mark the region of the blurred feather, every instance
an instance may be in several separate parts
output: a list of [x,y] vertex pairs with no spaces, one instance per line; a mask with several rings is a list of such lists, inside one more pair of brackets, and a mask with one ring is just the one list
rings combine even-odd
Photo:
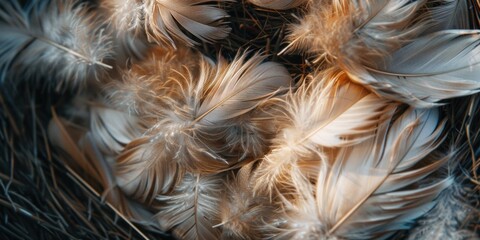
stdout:
[[249,2],[258,6],[269,9],[282,10],[283,10],[296,7],[301,5],[309,1],[310,0],[249,0]]
[[[112,40],[115,45],[117,56],[116,60],[120,64],[124,64],[125,59],[132,58],[141,59],[146,56],[146,51],[149,47],[144,26],[145,25],[144,14],[144,6],[141,0],[102,0],[100,3],[101,9],[104,10],[104,14],[108,16],[106,22],[115,33],[116,37]],[[122,55],[118,53],[124,53]]]
[[219,172],[238,167],[237,164],[243,164],[242,160],[261,156],[265,150],[266,142],[263,125],[268,125],[270,117],[265,117],[260,108],[269,99],[288,87],[291,80],[286,70],[281,66],[272,62],[262,63],[263,57],[255,55],[247,61],[244,55],[238,57],[229,65],[221,58],[217,66],[213,66],[206,60],[202,58],[197,76],[185,68],[187,75],[177,71],[168,76],[168,81],[155,90],[156,108],[146,114],[151,127],[142,137],[132,141],[118,158],[117,174],[121,181],[120,186],[135,190],[135,197],[147,201],[157,194],[164,194],[170,191],[185,169],[193,172],[212,173]]
[[[297,201],[301,204],[308,204],[308,206],[297,206],[302,211],[289,214],[287,228],[279,231],[278,237],[288,239],[318,238],[377,239],[382,239],[391,235],[394,230],[408,229],[410,223],[432,208],[435,204],[434,200],[442,191],[450,186],[452,181],[449,177],[432,181],[426,184],[417,184],[420,180],[425,178],[443,166],[451,155],[438,156],[429,154],[443,141],[441,134],[444,127],[444,122],[440,120],[437,109],[427,110],[418,110],[408,109],[390,126],[388,121],[380,126],[375,137],[353,146],[341,148],[333,159],[329,159],[329,163],[321,166],[319,172],[315,195],[309,194],[314,192],[307,187],[302,190],[304,198]],[[289,204],[295,206],[295,202]]]
[[326,59],[341,65],[346,62],[371,65],[380,61],[393,51],[399,48],[424,30],[427,26],[426,22],[417,20],[417,11],[424,5],[425,0],[414,1],[406,0],[393,1],[381,0],[357,0],[353,1],[335,0],[330,2],[318,1],[309,5],[308,13],[301,19],[299,24],[295,24],[290,27],[291,32],[288,37],[290,43],[285,50],[292,48],[301,50],[315,57],[317,62]]
[[390,115],[396,106],[387,100],[381,99],[364,88],[349,81],[348,77],[344,72],[332,69],[314,75],[312,83],[302,85],[295,93],[291,92],[288,96],[286,101],[279,103],[283,117],[279,121],[280,132],[274,140],[273,149],[263,160],[255,174],[255,191],[269,191],[287,189],[297,182],[295,179],[303,175],[315,178],[321,161],[326,157],[325,148],[342,147],[357,144],[373,136],[377,126],[385,115]]
[[434,1],[430,1],[436,3],[436,6],[427,8],[435,24],[435,27],[428,30],[431,32],[450,29],[480,29],[480,2],[476,0],[438,0]]
[[113,57],[110,38],[96,16],[90,13],[86,4],[75,4],[70,1],[63,2],[38,0],[30,1],[22,8],[18,2],[9,0],[3,3],[0,8],[0,50],[0,82],[5,82],[5,78],[35,80],[41,77],[53,78],[52,85],[57,84],[55,88],[60,89],[65,86],[77,86],[83,84],[90,78],[98,79],[103,73],[112,67],[103,62]]
[[385,64],[379,63],[370,67],[353,64],[346,67],[350,77],[357,82],[364,84],[379,94],[385,97],[419,107],[429,107],[438,105],[441,100],[473,94],[480,91],[480,82],[478,78],[480,71],[479,47],[480,39],[479,32],[464,30],[447,30],[428,35],[420,38],[393,53],[389,60]]
[[262,227],[271,217],[274,213],[275,209],[272,205],[268,203],[268,199],[264,196],[254,195],[252,187],[252,175],[254,165],[254,161],[242,167],[238,172],[234,178],[227,182],[227,191],[224,192],[224,196],[220,203],[220,215],[221,223],[213,227],[217,227],[221,226],[222,232],[221,239],[263,239],[266,237],[266,233]]
[[144,0],[145,22],[145,26],[148,38],[151,42],[170,44],[175,47],[175,40],[179,40],[184,44],[188,46],[193,46],[198,44],[198,40],[205,42],[211,42],[225,38],[228,36],[230,29],[223,20],[229,15],[223,9],[216,7],[213,3],[227,2],[231,0],[218,0],[214,1],[208,0]]
[[210,176],[197,174],[186,174],[183,178],[180,184],[176,186],[173,192],[167,195],[157,195],[156,200],[161,204],[157,207],[157,213],[155,216],[163,229],[172,231],[174,235],[179,239],[203,239],[207,240],[214,239],[218,239],[220,235],[220,230],[212,227],[219,222],[219,217],[220,213],[218,207],[220,203],[221,193],[224,186],[221,175]]
[[427,239],[431,240],[450,239],[477,239],[480,237],[473,231],[469,230],[470,227],[467,223],[469,218],[473,219],[473,224],[478,226],[480,219],[480,210],[475,207],[475,203],[469,203],[469,195],[479,193],[468,189],[460,183],[455,182],[439,196],[437,205],[421,219],[419,221],[419,226],[415,228],[409,235],[408,239]]

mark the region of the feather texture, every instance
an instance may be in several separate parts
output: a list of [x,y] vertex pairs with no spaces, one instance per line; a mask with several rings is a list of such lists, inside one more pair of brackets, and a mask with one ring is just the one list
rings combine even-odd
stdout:
[[480,29],[480,3],[476,0],[441,0],[436,3],[439,6],[431,7],[428,10],[436,26],[432,29],[429,29],[429,31],[434,31],[450,29]]
[[[480,210],[476,208],[467,200],[468,190],[462,184],[455,182],[439,196],[438,202],[436,206],[421,219],[419,221],[419,226],[415,228],[409,235],[408,239],[429,239],[433,240],[448,239],[477,239],[480,237],[473,231],[466,230],[464,224],[469,218],[473,218],[473,224],[478,225],[480,217]],[[469,190],[474,194],[476,192]]]
[[57,80],[57,88],[61,88],[62,84],[66,85],[75,86],[85,82],[88,78],[96,78],[112,67],[103,62],[112,57],[110,38],[104,28],[98,24],[98,19],[89,12],[85,4],[75,4],[70,1],[63,2],[34,0],[29,2],[22,8],[17,1],[5,1],[0,8],[0,50],[0,82],[4,82],[6,77],[13,79],[31,79],[35,80],[41,77]]
[[196,174],[186,174],[180,183],[171,194],[157,196],[156,199],[160,205],[157,209],[156,218],[163,229],[172,231],[174,235],[179,239],[203,239],[207,240],[214,239],[218,239],[220,235],[220,230],[212,227],[219,221],[219,208],[221,192],[224,187],[221,176],[208,176]]
[[381,99],[361,86],[351,83],[345,73],[334,69],[316,75],[313,82],[302,86],[294,93],[290,93],[286,101],[281,103],[284,118],[279,120],[279,126],[281,131],[274,140],[273,150],[266,156],[255,174],[255,191],[266,191],[271,193],[273,189],[286,184],[286,188],[299,181],[302,175],[313,175],[308,173],[317,172],[320,159],[326,158],[324,148],[342,147],[357,144],[372,136],[378,123],[382,121],[382,116],[391,114],[395,104],[390,105],[389,101]]
[[301,5],[309,1],[307,0],[249,0],[251,3],[264,8],[270,9],[283,10],[293,8]]
[[154,42],[170,44],[175,46],[175,40],[179,40],[184,44],[191,46],[198,44],[198,40],[205,42],[212,42],[227,37],[230,30],[226,25],[224,19],[229,16],[225,11],[214,6],[212,2],[227,2],[230,0],[219,0],[215,1],[207,0],[144,0],[145,10],[145,26],[149,40]]
[[244,166],[239,170],[234,179],[227,182],[227,191],[224,192],[224,196],[220,204],[220,210],[221,223],[215,227],[221,226],[222,230],[221,239],[263,239],[267,236],[266,233],[262,227],[273,217],[275,208],[270,204],[265,196],[257,195],[255,197],[252,187],[252,175],[255,162],[253,162]]
[[[435,198],[445,189],[451,185],[452,179],[448,177],[423,184],[418,182],[445,165],[451,155],[439,156],[429,154],[438,147],[442,140],[442,131],[445,123],[440,120],[437,109],[427,110],[420,110],[408,109],[390,126],[388,121],[381,125],[375,137],[353,146],[340,149],[334,158],[330,159],[328,165],[321,165],[316,186],[315,195],[306,195],[305,200],[300,199],[300,204],[314,204],[314,206],[300,206],[296,208],[304,211],[293,214],[290,220],[290,229],[280,233],[279,237],[300,239],[306,236],[311,236],[315,238],[330,237],[353,239],[387,238],[393,231],[407,228],[411,222],[425,213],[435,205]],[[312,217],[312,213],[304,210],[313,211],[318,215]]]
[[255,55],[247,61],[244,56],[237,57],[230,65],[221,59],[217,66],[213,66],[206,60],[202,58],[197,76],[187,70],[188,76],[177,72],[170,75],[168,81],[158,91],[156,109],[152,109],[150,119],[155,120],[143,137],[133,141],[118,158],[117,174],[120,179],[125,179],[119,185],[136,191],[135,197],[147,200],[156,195],[167,192],[175,182],[175,178],[182,175],[175,172],[186,170],[193,172],[213,173],[224,171],[239,164],[243,164],[241,160],[258,157],[263,153],[266,146],[264,127],[270,118],[264,116],[258,108],[267,100],[289,86],[291,79],[285,69],[279,65],[271,62],[261,63],[265,58]]
[[366,67],[354,64],[346,66],[347,71],[352,79],[368,86],[374,91],[383,96],[392,99],[408,103],[418,107],[429,107],[437,105],[440,100],[468,95],[478,92],[480,87],[479,74],[480,76],[480,65],[479,50],[480,36],[478,31],[466,31],[449,30],[431,34],[418,39],[393,53],[389,61],[384,64],[377,64],[372,67]]
[[377,0],[358,0],[352,1],[334,0],[330,2],[320,1],[310,4],[309,12],[299,23],[291,26],[291,33],[288,38],[291,42],[287,48],[292,48],[303,50],[315,56],[317,62],[326,59],[341,64],[345,62],[353,62],[361,64],[372,64],[382,60],[386,55],[402,46],[424,30],[428,24],[416,20],[417,12],[424,4],[424,0],[417,1],[401,0],[397,1]]

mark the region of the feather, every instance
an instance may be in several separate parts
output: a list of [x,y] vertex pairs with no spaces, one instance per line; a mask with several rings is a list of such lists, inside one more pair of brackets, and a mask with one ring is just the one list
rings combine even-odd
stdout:
[[317,62],[327,59],[340,65],[344,62],[352,62],[369,65],[381,60],[391,52],[399,48],[421,32],[428,26],[427,22],[417,20],[417,12],[424,5],[425,0],[416,1],[404,0],[397,1],[375,0],[357,0],[353,1],[335,0],[328,3],[321,1],[311,4],[307,15],[301,20],[299,24],[295,24],[290,27],[289,44],[284,51],[291,48],[303,50],[315,57]]
[[211,42],[222,39],[228,36],[230,29],[223,20],[229,15],[223,10],[214,6],[212,2],[227,2],[231,0],[219,0],[215,1],[207,0],[144,0],[145,12],[145,26],[148,38],[151,42],[170,44],[175,47],[175,40],[179,40],[188,46],[193,46],[198,44],[197,40],[204,42]]
[[473,94],[479,91],[480,86],[479,75],[479,52],[480,34],[476,31],[460,30],[447,30],[422,37],[393,53],[389,61],[383,66],[379,64],[369,67],[353,64],[346,67],[347,71],[352,79],[367,86],[380,95],[387,98],[403,102],[419,107],[429,107],[437,105],[440,100]]
[[203,57],[198,52],[194,52],[189,48],[180,47],[175,50],[170,48],[158,47],[154,47],[149,52],[145,59],[140,61],[136,61],[130,68],[120,71],[120,77],[115,81],[110,82],[104,89],[104,93],[110,102],[119,109],[126,109],[131,115],[137,115],[141,117],[152,125],[157,121],[157,110],[159,106],[164,104],[159,96],[170,91],[164,86],[170,77],[175,74],[188,75],[190,71],[193,74],[197,74],[199,66],[198,59]]
[[87,178],[89,184],[96,187],[95,191],[102,193],[102,197],[118,211],[121,215],[125,216],[129,219],[144,223],[148,226],[147,220],[152,216],[144,208],[128,199],[116,185],[116,180],[112,168],[108,161],[108,156],[101,152],[92,136],[88,131],[88,129],[58,116],[55,111],[52,111],[53,116],[48,128],[49,141],[55,146],[68,154],[70,158],[65,158],[68,166],[82,172],[86,180]]
[[467,218],[473,218],[473,224],[478,225],[480,217],[480,210],[468,202],[468,192],[475,194],[471,189],[469,190],[464,187],[461,183],[455,182],[440,195],[436,206],[421,219],[419,221],[419,226],[414,228],[407,239],[429,239],[433,240],[448,239],[477,239],[480,237],[473,231],[466,230],[464,223],[468,221]]
[[433,1],[437,3],[437,6],[432,7],[428,8],[431,18],[434,20],[435,26],[434,28],[428,30],[431,32],[450,29],[480,29],[480,3],[476,0],[441,0],[437,1]]
[[349,81],[348,77],[344,72],[333,69],[329,69],[325,72],[317,74],[310,84],[303,85],[294,93],[289,94],[286,101],[280,103],[284,117],[279,124],[281,131],[274,140],[273,150],[266,156],[255,174],[255,191],[267,191],[271,193],[274,188],[280,187],[285,184],[289,187],[296,182],[295,178],[305,173],[317,171],[320,160],[326,157],[323,148],[329,148],[347,146],[359,143],[372,136],[378,123],[382,121],[382,116],[391,114],[395,104],[391,105],[389,101],[381,99],[364,88]]
[[172,231],[175,237],[179,239],[203,239],[207,240],[214,239],[218,239],[220,235],[219,228],[212,228],[219,220],[219,208],[221,192],[224,187],[221,175],[210,176],[197,174],[186,174],[180,183],[171,194],[157,196],[156,199],[160,205],[157,209],[157,213],[155,216],[162,228],[166,231]]
[[274,208],[268,201],[265,196],[254,195],[252,189],[252,174],[254,165],[254,161],[244,166],[239,170],[234,179],[228,181],[227,187],[222,200],[220,203],[220,215],[221,223],[213,227],[217,227],[221,226],[222,231],[221,238],[224,239],[264,239],[266,236],[262,228],[265,222],[269,222],[274,214]]
[[[280,232],[279,238],[289,238],[298,239],[306,236],[355,239],[383,239],[389,236],[397,230],[408,229],[411,222],[430,210],[435,204],[435,198],[445,189],[451,185],[452,180],[449,176],[436,180],[420,181],[447,164],[446,163],[452,154],[441,155],[431,154],[443,140],[442,133],[445,122],[440,120],[437,109],[423,110],[410,109],[403,113],[391,126],[388,121],[381,125],[375,137],[356,145],[340,149],[333,159],[329,159],[329,164],[321,166],[316,184],[315,197],[311,196],[301,203],[312,204],[312,198],[315,198],[315,206],[299,206],[300,209],[316,210],[316,217],[306,216],[302,214],[291,214],[289,227],[285,230]],[[297,224],[297,218],[304,219],[304,225]]]
[[90,78],[98,79],[103,73],[112,67],[103,62],[112,57],[112,50],[109,36],[103,26],[99,25],[97,17],[89,12],[86,4],[75,4],[70,1],[59,3],[55,1],[29,1],[23,9],[17,1],[8,1],[1,4],[0,11],[0,50],[0,83],[4,82],[6,77],[13,79],[37,79],[41,77],[57,80],[57,89],[61,89],[61,85],[78,86]]
[[169,76],[169,80],[163,85],[164,89],[157,90],[156,103],[157,108],[152,110],[147,118],[152,120],[150,129],[142,137],[131,142],[117,159],[117,177],[124,180],[119,185],[136,191],[135,197],[147,201],[156,195],[168,193],[186,169],[191,172],[214,173],[238,167],[247,159],[254,158],[263,153],[266,143],[262,133],[264,125],[268,125],[268,118],[257,112],[264,102],[289,86],[291,79],[284,67],[271,62],[262,63],[264,58],[256,55],[246,61],[244,55],[237,58],[229,65],[222,58],[217,66],[213,66],[206,60],[202,58],[197,77],[191,71],[187,76],[178,72]]
[[255,5],[265,8],[269,9],[282,10],[293,8],[301,5],[309,1],[307,0],[249,0],[249,2]]

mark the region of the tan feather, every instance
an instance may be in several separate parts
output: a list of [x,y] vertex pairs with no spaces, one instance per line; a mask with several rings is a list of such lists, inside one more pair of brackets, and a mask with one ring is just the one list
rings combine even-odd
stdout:
[[118,178],[123,179],[121,186],[129,189],[128,192],[135,191],[135,197],[150,201],[157,194],[166,194],[175,183],[175,179],[182,175],[177,173],[186,170],[193,172],[212,173],[219,172],[242,165],[242,160],[258,157],[264,152],[266,141],[262,127],[270,119],[257,112],[264,102],[289,86],[291,79],[283,66],[270,62],[261,63],[265,58],[255,55],[250,59],[245,61],[245,56],[238,57],[229,65],[223,59],[214,67],[205,59],[201,60],[198,77],[187,69],[188,75],[184,75],[180,72],[170,75],[168,81],[162,85],[164,89],[159,90],[154,98],[156,107],[142,117],[152,124],[143,137],[132,142],[118,158]]
[[273,150],[265,157],[255,174],[255,191],[266,191],[271,194],[275,190],[287,189],[305,177],[310,178],[315,176],[321,161],[329,154],[327,148],[346,146],[357,144],[372,136],[378,124],[382,121],[383,115],[390,115],[394,109],[396,105],[380,98],[358,85],[351,83],[345,73],[334,69],[330,69],[318,75],[312,83],[301,86],[295,93],[290,93],[285,102],[281,103],[285,117],[279,124],[281,131],[274,140]]
[[[170,44],[175,47],[175,40],[179,40],[188,46],[192,46],[198,44],[198,40],[205,42],[211,42],[222,39],[228,36],[230,29],[226,24],[224,20],[229,15],[223,10],[214,6],[211,0],[144,0],[145,10],[145,26],[149,40],[153,42]],[[227,2],[231,0],[217,0],[215,2]],[[193,38],[187,34],[192,34]]]
[[[300,204],[311,204],[315,202],[315,206],[300,206],[296,208],[315,210],[316,216],[304,216],[305,212],[291,213],[290,230],[281,231],[279,236],[297,239],[307,236],[318,238],[383,239],[391,235],[394,231],[407,228],[411,222],[431,209],[435,204],[435,198],[452,183],[452,179],[447,177],[422,184],[421,180],[445,165],[451,155],[439,156],[429,154],[439,146],[443,139],[442,132],[444,125],[436,109],[426,110],[407,109],[390,127],[388,122],[382,125],[377,132],[376,137],[356,145],[340,149],[335,158],[330,160],[330,164],[322,166],[319,172],[315,195],[306,195],[305,200],[299,200]],[[297,224],[297,218],[305,220],[303,225]]]
[[156,218],[161,226],[166,231],[172,231],[175,237],[179,239],[206,239],[204,240],[218,239],[221,231],[217,228],[212,227],[219,222],[219,207],[222,190],[224,187],[221,175],[211,176],[187,173],[183,178],[180,184],[176,186],[174,191],[170,194],[157,196],[156,199],[160,205],[156,207],[157,211]]
[[251,3],[264,8],[270,9],[283,10],[292,8],[297,7],[309,1],[310,0],[249,0]]

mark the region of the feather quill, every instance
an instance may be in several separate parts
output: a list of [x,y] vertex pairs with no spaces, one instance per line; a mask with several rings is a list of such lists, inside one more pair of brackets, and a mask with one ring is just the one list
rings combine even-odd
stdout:
[[230,29],[224,20],[229,15],[223,10],[214,6],[213,2],[227,2],[231,0],[219,0],[215,1],[207,0],[144,0],[145,16],[145,27],[148,38],[151,42],[170,44],[175,47],[175,40],[179,40],[188,46],[193,46],[198,44],[198,40],[205,42],[211,42],[222,39],[228,36]]
[[110,39],[104,27],[100,25],[97,17],[89,12],[86,4],[75,4],[70,1],[63,2],[34,0],[29,2],[23,7],[16,1],[5,1],[0,7],[0,54],[0,83],[4,81],[6,77],[13,79],[25,79],[52,78],[57,81],[57,88],[61,88],[62,84],[69,86],[77,86],[91,78],[98,79],[103,73],[112,68],[105,63],[113,55]]
[[378,97],[364,88],[351,82],[345,72],[330,69],[315,76],[312,83],[303,85],[294,93],[290,93],[285,102],[280,102],[284,118],[279,120],[280,132],[274,140],[273,149],[263,160],[255,174],[255,192],[262,192],[266,191],[271,194],[274,190],[287,189],[300,180],[294,180],[307,176],[315,178],[315,174],[318,170],[319,161],[327,156],[325,148],[330,148],[346,146],[357,144],[372,136],[378,123],[382,121],[382,116],[391,114],[395,105]]
[[[445,189],[451,185],[452,179],[447,177],[422,184],[418,183],[446,164],[451,155],[441,155],[431,154],[443,140],[442,133],[445,122],[440,120],[437,109],[423,110],[408,109],[391,125],[388,121],[380,126],[375,137],[356,145],[340,149],[334,158],[330,159],[328,165],[321,165],[314,195],[306,196],[305,200],[300,199],[300,204],[314,204],[314,206],[297,206],[298,209],[316,210],[316,216],[311,216],[312,212],[306,212],[292,213],[286,230],[280,230],[279,238],[290,238],[299,239],[305,236],[312,236],[316,238],[383,239],[391,235],[395,231],[408,228],[411,222],[430,210],[436,203],[435,198]],[[303,220],[303,224],[298,224],[296,219]]]
[[255,5],[268,9],[283,10],[292,8],[297,7],[309,1],[307,0],[249,0],[249,2]]
[[177,185],[172,193],[167,195],[159,195],[155,198],[159,205],[155,216],[162,228],[166,231],[172,231],[175,237],[188,240],[192,239],[203,239],[207,240],[214,239],[218,239],[220,235],[220,230],[212,227],[219,222],[219,207],[222,189],[225,187],[221,175],[210,176],[190,173],[184,176],[180,184]]
[[479,32],[464,30],[447,30],[428,35],[417,39],[404,47],[393,53],[389,61],[384,64],[376,64],[371,67],[367,67],[354,64],[348,65],[346,69],[352,79],[367,86],[378,94],[391,99],[403,102],[419,107],[431,107],[439,104],[441,100],[473,94],[479,91],[480,87],[479,74],[480,76],[480,58],[479,49],[480,37]]
[[285,69],[278,64],[270,62],[262,62],[264,58],[258,55],[246,60],[244,55],[237,58],[229,65],[222,58],[217,66],[213,66],[206,60],[201,60],[197,77],[187,70],[188,75],[184,75],[179,72],[172,74],[164,85],[164,90],[160,89],[156,97],[159,102],[150,114],[151,118],[154,122],[144,136],[131,142],[117,160],[117,176],[123,180],[120,185],[136,191],[135,197],[145,200],[151,199],[155,195],[168,193],[185,170],[193,172],[212,173],[219,172],[242,165],[244,160],[261,156],[266,146],[266,140],[263,133],[270,118],[264,116],[259,109],[267,100],[289,86],[291,79]]

